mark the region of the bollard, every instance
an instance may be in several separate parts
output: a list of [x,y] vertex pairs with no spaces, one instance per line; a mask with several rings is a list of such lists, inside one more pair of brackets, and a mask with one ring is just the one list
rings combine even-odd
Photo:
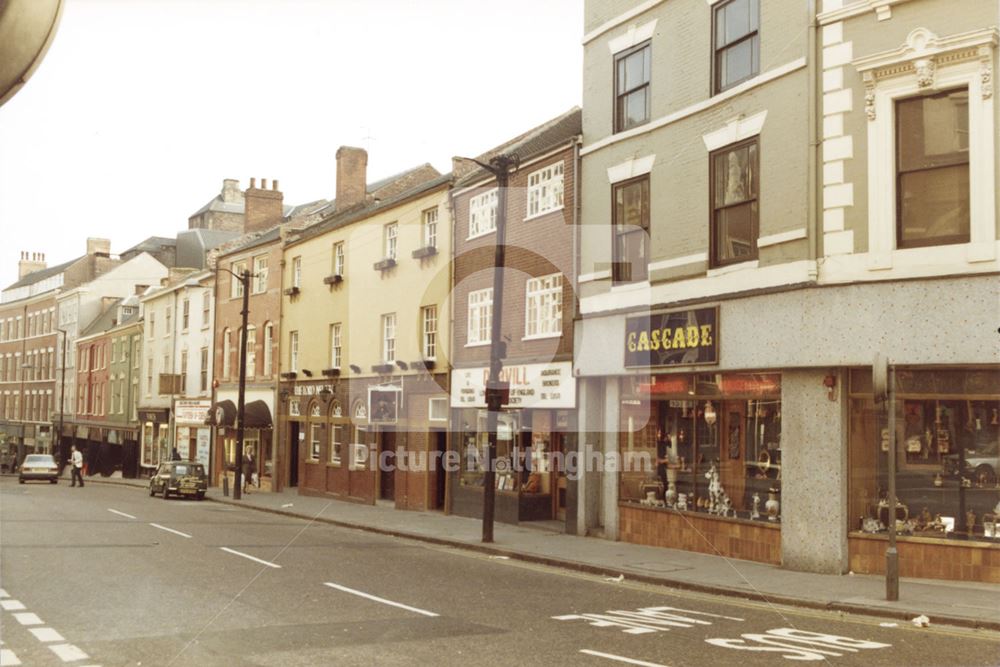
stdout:
[[229,481],[228,476],[224,476],[223,479],[223,495],[226,497],[230,496],[229,495]]

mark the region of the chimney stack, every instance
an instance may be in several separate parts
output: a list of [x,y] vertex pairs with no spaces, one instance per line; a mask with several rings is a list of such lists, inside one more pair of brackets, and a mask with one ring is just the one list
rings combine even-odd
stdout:
[[336,197],[335,206],[337,211],[342,211],[365,202],[366,194],[366,184],[367,152],[361,148],[341,146],[336,153],[337,168],[336,179]]
[[111,243],[109,239],[97,238],[87,238],[87,255],[94,255],[101,254],[105,256],[110,256],[110,251]]
[[283,195],[277,188],[277,181],[274,181],[274,188],[267,190],[266,185],[267,179],[261,179],[261,188],[256,188],[256,178],[250,178],[250,187],[244,192],[245,209],[244,233],[267,231],[282,222],[284,216],[283,211]]
[[47,268],[44,253],[21,251],[18,266],[18,278],[19,280],[31,273]]
[[239,203],[242,199],[242,193],[240,192],[238,179],[224,179],[221,193],[221,197],[224,203]]

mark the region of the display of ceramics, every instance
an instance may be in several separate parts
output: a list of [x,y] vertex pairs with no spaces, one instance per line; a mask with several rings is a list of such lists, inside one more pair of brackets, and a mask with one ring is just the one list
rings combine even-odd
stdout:
[[687,494],[683,493],[679,493],[677,499],[677,509],[685,512],[688,508],[687,498]]
[[775,488],[770,488],[768,494],[768,499],[765,504],[765,509],[768,515],[768,521],[777,521],[779,515],[780,505],[778,498],[779,491]]
[[936,473],[933,480],[933,484],[935,487],[939,487],[943,486],[943,479],[941,473]]

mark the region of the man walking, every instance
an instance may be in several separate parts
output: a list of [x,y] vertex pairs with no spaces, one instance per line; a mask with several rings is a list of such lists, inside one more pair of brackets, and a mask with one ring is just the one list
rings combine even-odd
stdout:
[[78,479],[81,488],[85,485],[82,477],[83,457],[81,453],[74,444],[71,448],[71,460],[72,472],[71,470],[72,480],[71,487],[75,487]]

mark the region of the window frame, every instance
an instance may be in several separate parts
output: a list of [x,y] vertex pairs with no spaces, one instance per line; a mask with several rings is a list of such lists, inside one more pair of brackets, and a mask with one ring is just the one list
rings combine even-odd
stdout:
[[[467,335],[466,346],[490,345],[491,341],[492,329],[493,287],[470,291],[467,296]],[[484,330],[486,337],[481,337]],[[474,309],[477,314],[473,317]],[[475,336],[473,335],[475,323]],[[488,294],[488,301],[485,299]]]
[[342,352],[342,323],[339,322],[330,324],[330,367],[334,369],[341,369],[343,359]]
[[381,356],[382,363],[394,363],[396,360],[396,354],[397,348],[396,344],[397,336],[397,325],[398,321],[395,312],[383,314],[381,318],[382,343]]
[[399,225],[397,220],[393,222],[386,223],[383,228],[383,241],[384,259],[398,260],[398,243]]
[[294,288],[301,288],[301,283],[302,277],[301,273],[302,263],[302,256],[297,256],[292,258],[291,267],[291,286]]
[[[529,340],[562,337],[563,332],[563,299],[564,285],[562,273],[557,272],[541,276],[529,277],[525,283],[525,319],[524,340]],[[546,311],[553,312],[558,308],[558,317],[547,320],[550,331],[542,333],[542,316]],[[559,282],[557,286],[544,287],[544,283],[548,280],[553,280]],[[536,331],[532,334],[531,327],[533,312],[535,316]],[[551,301],[546,302],[546,297],[551,297]]]
[[436,303],[421,307],[421,347],[422,359],[430,361],[436,361],[436,353],[438,345],[438,316]]
[[264,324],[263,333],[263,365],[261,371],[261,376],[266,377],[270,377],[273,373],[273,353],[274,327],[272,322],[268,322]]
[[[712,95],[717,95],[745,82],[752,79],[760,74],[760,0],[725,0],[712,6],[711,32],[712,58],[711,68],[712,74]],[[728,6],[743,1],[750,3],[757,1],[757,13],[756,28],[721,46],[717,43],[719,14]],[[753,40],[751,55],[751,71],[746,77],[731,82],[723,86],[721,80],[720,54],[733,48],[748,40]]]
[[[651,39],[647,39],[628,48],[613,54],[613,119],[614,133],[620,133],[649,123],[651,119],[651,96],[652,66]],[[619,92],[620,64],[630,57],[649,49],[649,61],[650,65],[647,79],[641,84],[625,91]],[[625,123],[623,103],[627,98],[645,88],[645,118],[641,121],[629,124]]]
[[423,210],[421,216],[421,234],[423,246],[424,247],[437,249],[437,239],[438,235],[437,231],[439,219],[439,205]]
[[468,234],[467,241],[496,232],[497,212],[499,201],[499,187],[493,187],[469,198]]
[[292,372],[298,372],[299,332],[297,330],[289,332],[289,370]]
[[269,259],[267,255],[262,255],[253,258],[254,266],[254,273],[252,277],[253,281],[251,284],[251,294],[261,294],[267,292],[268,274],[269,272],[268,267]]
[[[709,153],[709,208],[710,214],[709,237],[709,268],[717,268],[759,260],[759,248],[757,242],[760,235],[760,134],[754,136],[719,148]],[[751,145],[755,146],[755,162],[752,166],[752,180],[754,195],[738,203],[724,205],[717,209],[715,205],[715,160],[732,152]],[[751,231],[752,247],[752,254],[720,261],[717,244],[719,240],[717,216],[720,211],[748,204],[756,202],[756,206],[751,208],[754,212]]]
[[[649,253],[649,244],[651,221],[651,174],[647,173],[632,178],[616,182],[611,184],[612,230],[612,285],[625,285],[644,282],[648,281],[650,260]],[[621,277],[620,270],[627,263],[620,260],[618,256],[619,239],[622,235],[646,233],[645,263],[642,278],[633,278],[630,264],[629,276],[625,278]],[[642,182],[646,183],[645,191],[646,199],[643,209],[640,213],[640,226],[632,229],[624,229],[624,225],[618,219],[617,193],[621,190]]]
[[[563,210],[565,205],[565,161],[562,160],[549,164],[529,174],[527,180],[526,215],[525,220],[530,220],[554,212]],[[544,208],[544,202],[555,202],[550,206]]]
[[243,294],[243,285],[241,277],[246,270],[246,261],[242,260],[237,262],[231,262],[230,269],[234,275],[230,275],[230,285],[231,283],[230,296],[231,299],[242,298]]
[[343,277],[345,269],[345,249],[344,242],[340,241],[333,245],[333,274],[342,276]]

